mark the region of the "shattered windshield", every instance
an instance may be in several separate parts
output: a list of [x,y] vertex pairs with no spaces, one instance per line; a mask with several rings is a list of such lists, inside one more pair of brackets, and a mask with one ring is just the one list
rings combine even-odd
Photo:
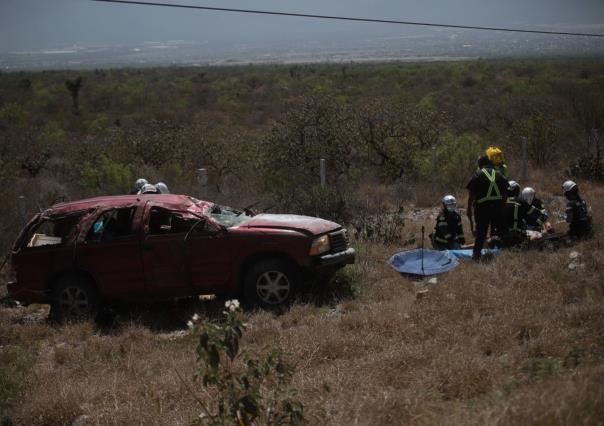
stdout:
[[239,210],[226,206],[222,206],[214,204],[209,212],[209,215],[220,224],[228,228],[232,227],[237,226],[246,221],[254,215],[249,212],[244,211],[246,210]]

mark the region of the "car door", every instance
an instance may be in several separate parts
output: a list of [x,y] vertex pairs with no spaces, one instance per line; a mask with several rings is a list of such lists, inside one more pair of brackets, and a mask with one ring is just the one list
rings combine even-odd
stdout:
[[90,273],[94,279],[101,294],[109,298],[126,297],[141,297],[144,291],[144,278],[140,247],[140,236],[137,230],[141,212],[137,207],[130,207],[109,209],[99,212],[88,229],[84,229],[85,237],[77,246],[76,253],[76,264],[78,268]]
[[147,290],[150,295],[161,297],[177,297],[191,292],[185,260],[184,242],[186,231],[179,227],[182,216],[187,214],[182,212],[174,211],[147,203],[143,232],[142,253],[146,286]]
[[237,252],[237,247],[233,246],[227,230],[220,227],[207,219],[203,218],[196,225],[187,237],[186,246],[186,256],[189,269],[191,284],[199,291],[219,291],[225,287],[232,277],[233,260]]

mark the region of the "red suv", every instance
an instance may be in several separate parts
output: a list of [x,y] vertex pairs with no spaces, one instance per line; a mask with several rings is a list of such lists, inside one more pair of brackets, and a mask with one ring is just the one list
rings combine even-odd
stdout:
[[167,299],[207,294],[215,294],[242,297],[249,303],[265,307],[277,306],[291,302],[302,284],[319,275],[328,276],[344,265],[354,263],[356,250],[349,248],[346,230],[336,223],[316,218],[295,215],[255,214],[248,210],[241,211],[182,195],[151,195],[109,196],[59,204],[37,215],[27,224],[14,244],[11,258],[17,281],[8,284],[9,296],[23,303],[51,303],[51,316],[60,321],[93,315],[102,303],[124,300],[130,301]]

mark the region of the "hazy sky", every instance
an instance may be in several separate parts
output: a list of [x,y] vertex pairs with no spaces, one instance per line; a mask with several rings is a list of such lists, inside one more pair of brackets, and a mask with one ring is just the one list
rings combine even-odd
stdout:
[[[87,0],[0,0],[0,52],[51,47],[81,42],[100,44],[128,44],[146,41],[185,40],[224,43],[294,39],[360,38],[424,32],[417,27],[310,20],[299,18],[274,17],[154,7],[100,3]],[[286,11],[302,13],[333,14],[348,16],[487,26],[547,26],[552,29],[566,25],[585,25],[604,24],[604,0],[294,0],[166,0],[162,2],[226,7]]]

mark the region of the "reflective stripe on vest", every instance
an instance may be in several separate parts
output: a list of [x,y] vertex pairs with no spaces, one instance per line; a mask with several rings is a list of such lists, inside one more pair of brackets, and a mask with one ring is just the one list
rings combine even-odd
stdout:
[[[496,184],[496,174],[497,172],[493,169],[490,175],[487,169],[482,169],[482,171],[489,181],[490,183],[486,196],[476,201],[480,204],[487,201],[497,201],[502,200],[502,197],[498,187]],[[496,195],[493,195],[493,190]]]
[[512,230],[517,231],[521,231],[518,227],[518,215],[520,204],[514,202],[514,220]]

